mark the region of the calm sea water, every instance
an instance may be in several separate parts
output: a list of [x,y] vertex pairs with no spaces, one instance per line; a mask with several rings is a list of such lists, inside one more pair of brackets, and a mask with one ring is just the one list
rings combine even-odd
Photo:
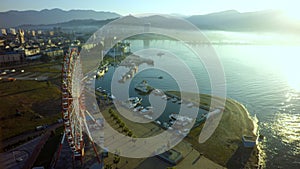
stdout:
[[[259,125],[260,133],[264,135],[266,139],[260,144],[263,150],[267,168],[300,168],[300,75],[300,58],[299,56],[300,46],[265,46],[243,45],[237,46],[227,45],[213,47],[222,64],[225,74],[226,81],[227,97],[232,98],[240,102],[246,106],[252,116],[256,115],[259,121]],[[199,92],[210,94],[211,86],[208,74],[203,65],[195,55],[186,47],[179,42],[167,40],[156,40],[150,41],[149,46],[145,47],[143,40],[131,40],[131,50],[145,57],[150,56],[158,64],[166,65],[172,63],[168,57],[168,51],[182,59],[192,71],[199,86]],[[168,75],[164,74],[163,84],[160,79],[151,78],[163,74],[154,70],[150,73],[145,71],[132,80],[138,82],[140,78],[148,78],[149,83],[153,86],[166,90],[179,90],[175,80]],[[98,80],[97,84],[109,88],[108,79],[112,76],[113,72],[109,71],[105,78]],[[158,56],[150,50],[152,48],[157,48],[167,50],[165,55]],[[208,46],[196,46],[206,51]],[[182,80],[188,83],[190,79],[182,77]],[[140,65],[142,69],[146,65]]]
[[215,48],[223,64],[225,70],[227,82],[227,96],[235,99],[244,104],[252,115],[256,114],[259,120],[260,133],[267,137],[262,144],[266,157],[266,164],[267,168],[300,168],[300,77],[299,75],[300,69],[299,63],[300,59],[298,55],[300,47],[294,46],[216,46]]

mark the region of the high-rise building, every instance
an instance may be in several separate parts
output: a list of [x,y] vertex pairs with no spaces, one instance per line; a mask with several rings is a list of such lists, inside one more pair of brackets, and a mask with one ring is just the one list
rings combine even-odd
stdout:
[[2,29],[1,30],[2,35],[7,35],[6,29],[4,28]]
[[10,32],[12,35],[16,35],[16,31],[15,28],[10,28]]
[[32,36],[36,36],[36,34],[35,30],[32,30]]
[[19,38],[21,44],[24,44],[25,42],[24,34],[24,30],[20,29],[19,30],[19,36],[20,40]]
[[51,36],[54,36],[54,31],[49,31],[49,35]]

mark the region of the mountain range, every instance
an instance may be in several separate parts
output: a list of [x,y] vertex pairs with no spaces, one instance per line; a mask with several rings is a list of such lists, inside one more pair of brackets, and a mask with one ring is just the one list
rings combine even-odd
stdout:
[[91,19],[98,20],[104,20],[109,19],[116,18],[120,17],[120,15],[116,13],[110,12],[98,12],[91,10],[72,10],[66,11],[59,9],[55,8],[50,10],[46,9],[39,11],[30,10],[24,11],[17,11],[13,10],[5,12],[0,12],[0,27],[5,27],[7,28],[12,27],[16,27],[22,25],[36,25],[49,24],[53,24],[71,21],[72,20],[87,20]]
[[294,31],[300,32],[300,22],[292,19],[287,16],[284,12],[275,10],[271,10],[252,12],[241,13],[237,11],[233,10],[228,10],[230,11],[225,11],[221,12],[204,15],[195,15],[189,17],[186,19],[201,29],[207,30],[208,29],[232,31],[291,31],[296,32]]
[[[195,15],[184,18],[202,30],[213,30],[236,31],[271,31],[300,32],[300,22],[289,18],[283,12],[274,10],[241,13],[234,10],[225,11],[203,15]],[[0,27],[5,27],[5,28],[21,26],[22,27],[34,26],[45,27],[53,27],[57,26],[62,27],[93,27],[93,29],[100,28],[100,27],[117,18],[122,17],[119,14],[111,12],[98,12],[91,10],[74,10],[66,11],[59,9],[52,9],[50,10],[47,9],[39,11],[14,11],[0,12]],[[151,20],[151,25],[158,25],[162,24],[167,25],[171,28],[176,26],[176,19],[156,15],[152,17],[144,17],[142,18],[145,22]],[[141,18],[139,18],[129,15],[130,23],[140,22]]]

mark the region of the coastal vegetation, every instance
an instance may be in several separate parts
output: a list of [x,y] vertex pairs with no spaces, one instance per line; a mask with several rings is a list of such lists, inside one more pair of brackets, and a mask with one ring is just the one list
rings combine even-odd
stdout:
[[[111,108],[109,108],[108,112],[113,121],[117,126],[116,127],[118,128],[115,128],[120,130],[118,131],[130,137],[136,137],[133,134],[133,133],[126,125],[116,112]],[[112,120],[110,124],[114,124],[112,122]]]

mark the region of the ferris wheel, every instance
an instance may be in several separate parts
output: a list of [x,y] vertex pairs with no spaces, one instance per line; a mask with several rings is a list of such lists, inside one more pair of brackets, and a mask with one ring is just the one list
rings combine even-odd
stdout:
[[85,118],[84,114],[85,108],[83,90],[81,83],[82,76],[80,66],[80,62],[78,50],[77,48],[70,48],[69,54],[65,55],[62,70],[62,115],[64,122],[65,132],[65,136],[68,143],[73,153],[73,157],[81,159],[82,156],[84,156],[84,148],[83,131],[83,127]]
[[[59,150],[57,153],[55,161],[53,166],[55,167],[59,158],[62,147],[64,140],[67,140],[69,146],[72,151],[73,160],[79,160],[83,163],[82,157],[84,156],[84,152],[85,143],[84,134],[85,132],[89,140],[92,144],[94,150],[99,164],[101,160],[99,156],[94,142],[91,136],[87,122],[86,118],[85,113],[89,114],[86,108],[84,91],[84,80],[81,65],[78,49],[77,47],[71,47],[69,51],[64,57],[62,68],[62,84],[61,88],[62,92],[62,115],[64,126],[64,133],[61,141]],[[96,123],[95,119],[93,122]]]

